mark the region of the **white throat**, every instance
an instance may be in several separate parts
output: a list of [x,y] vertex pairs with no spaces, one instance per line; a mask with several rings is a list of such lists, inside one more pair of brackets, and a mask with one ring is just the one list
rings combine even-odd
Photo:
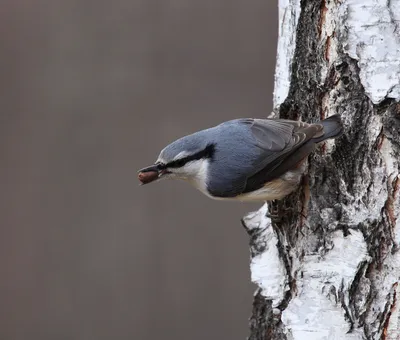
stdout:
[[183,168],[185,175],[185,179],[202,192],[207,195],[209,195],[207,189],[206,182],[207,184],[207,179],[209,163],[209,159],[202,159],[187,163]]

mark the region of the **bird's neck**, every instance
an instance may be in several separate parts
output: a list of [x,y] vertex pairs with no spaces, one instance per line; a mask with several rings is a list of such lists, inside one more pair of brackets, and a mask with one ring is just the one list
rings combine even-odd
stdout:
[[188,181],[198,189],[204,193],[207,193],[207,180],[209,164],[209,160],[207,159],[203,159],[196,161],[192,166],[192,170],[187,178]]

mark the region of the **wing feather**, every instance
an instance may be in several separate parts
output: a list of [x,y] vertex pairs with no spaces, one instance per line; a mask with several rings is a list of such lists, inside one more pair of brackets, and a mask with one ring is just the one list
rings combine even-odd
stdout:
[[[291,168],[298,157],[306,157],[312,150],[315,142],[306,143],[320,134],[324,127],[320,124],[309,124],[302,122],[278,119],[239,119],[234,122],[234,126],[230,125],[230,129],[225,129],[226,124],[232,124],[233,122],[222,124],[219,128],[224,130],[218,132],[224,141],[224,154],[220,154],[222,164],[225,157],[233,157],[229,163],[229,171],[222,171],[217,167],[211,167],[212,174],[209,179],[210,183],[208,190],[215,197],[232,197],[261,188],[266,182],[278,177]],[[239,143],[235,150],[232,139]],[[232,135],[235,128],[238,135]],[[308,146],[302,148],[303,144]]]
[[[262,187],[266,182],[278,177],[293,167],[295,163],[308,155],[313,150],[313,145],[307,145],[308,141],[323,134],[323,126],[320,124],[309,124],[299,121],[279,120],[265,119],[267,120],[254,119],[250,129],[258,145],[263,151],[253,165],[253,171],[248,175],[245,186],[242,192],[245,193]],[[307,147],[302,148],[306,143]],[[289,161],[291,157],[294,161]]]

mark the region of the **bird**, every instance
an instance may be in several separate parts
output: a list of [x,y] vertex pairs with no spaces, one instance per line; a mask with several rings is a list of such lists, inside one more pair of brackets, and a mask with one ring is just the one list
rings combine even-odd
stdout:
[[243,118],[227,121],[215,126],[180,138],[165,147],[160,153],[155,163],[138,171],[138,177],[142,185],[164,179],[180,179],[188,182],[208,197],[219,200],[260,201],[270,201],[282,199],[296,189],[305,171],[308,157],[315,150],[316,145],[326,140],[340,137],[343,133],[343,124],[338,113],[316,123],[306,123],[301,121],[275,118],[258,119],[254,118]]

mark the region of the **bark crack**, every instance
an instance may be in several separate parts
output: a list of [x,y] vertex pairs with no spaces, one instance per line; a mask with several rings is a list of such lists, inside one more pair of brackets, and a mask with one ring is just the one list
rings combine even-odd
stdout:
[[384,313],[383,314],[383,324],[382,335],[381,340],[386,340],[388,335],[388,328],[390,320],[391,317],[393,312],[396,307],[397,298],[396,295],[396,290],[398,285],[397,281],[392,287],[392,291],[389,295],[388,299],[388,303],[386,304]]
[[[393,33],[394,32],[395,34],[398,30],[398,24],[395,18],[395,16],[393,10],[391,6],[392,6],[392,0],[387,0],[386,4],[386,8],[387,7],[390,19],[390,21],[394,27]],[[390,91],[387,92],[390,93]]]

